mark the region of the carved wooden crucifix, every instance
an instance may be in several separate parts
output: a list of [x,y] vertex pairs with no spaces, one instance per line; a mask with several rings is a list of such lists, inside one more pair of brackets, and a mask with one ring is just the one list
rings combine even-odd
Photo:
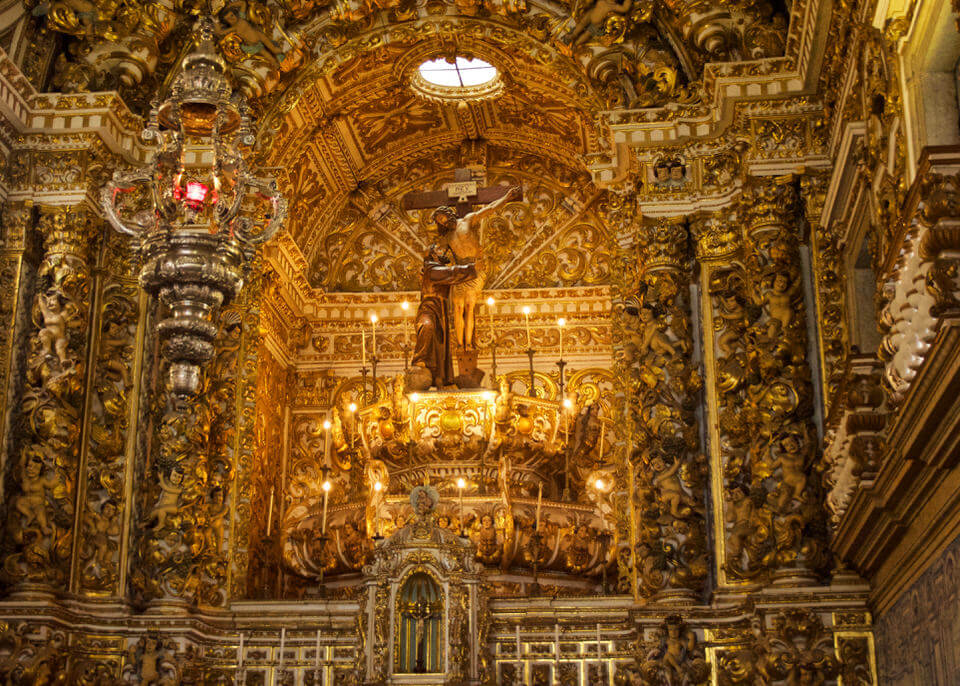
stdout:
[[403,206],[404,210],[425,209],[433,209],[443,206],[455,207],[458,217],[462,218],[468,214],[474,205],[484,205],[495,201],[501,198],[510,190],[510,186],[490,186],[482,187],[473,179],[471,170],[466,168],[457,168],[455,172],[454,181],[446,185],[444,190],[408,193],[403,198]]

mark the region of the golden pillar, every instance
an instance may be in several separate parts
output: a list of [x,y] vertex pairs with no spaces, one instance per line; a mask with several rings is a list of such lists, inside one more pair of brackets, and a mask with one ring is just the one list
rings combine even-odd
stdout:
[[625,364],[629,378],[628,404],[637,430],[628,468],[634,470],[637,568],[640,595],[666,600],[693,600],[702,590],[708,571],[705,504],[706,462],[700,451],[696,409],[702,382],[692,362],[693,344],[689,290],[691,275],[687,228],[677,221],[661,220],[641,225],[638,237],[639,278],[625,308],[626,333]]
[[91,278],[90,259],[90,224],[83,208],[41,208],[39,226],[44,242],[44,255],[37,273],[36,293],[30,313],[33,332],[29,338],[21,409],[20,440],[7,471],[10,490],[8,494],[3,574],[9,584],[65,589],[69,578],[75,531],[75,501],[81,446],[81,424],[85,386],[87,382],[87,357]]
[[792,178],[755,180],[746,187],[738,211],[704,218],[696,223],[698,258],[702,264],[703,310],[708,406],[710,421],[711,466],[718,577],[721,584],[810,581],[826,562],[822,480],[813,415],[813,390],[807,350],[807,329],[797,213],[797,194]]
[[25,260],[26,254],[27,233],[33,222],[33,210],[28,203],[7,203],[3,207],[0,223],[0,408],[0,474],[5,474],[8,454],[8,446],[11,442],[10,427],[17,418],[15,403],[7,404],[8,399],[19,395],[13,388],[18,387],[18,363],[16,351],[19,334],[28,328],[30,304],[27,300],[28,295],[29,269]]
[[97,273],[91,285],[91,328],[88,363],[92,371],[87,380],[81,430],[82,446],[77,487],[76,537],[74,542],[70,590],[92,596],[120,596],[125,588],[125,565],[130,529],[130,508],[138,433],[135,429],[140,415],[140,395],[147,313],[146,298],[137,284],[135,265],[128,241],[101,225],[102,240]]

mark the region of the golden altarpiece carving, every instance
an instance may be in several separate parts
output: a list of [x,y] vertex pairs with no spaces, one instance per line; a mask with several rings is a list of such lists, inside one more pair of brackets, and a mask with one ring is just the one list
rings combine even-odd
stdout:
[[[3,37],[0,59],[2,228],[0,248],[0,450],[3,510],[0,681],[13,684],[618,684],[877,685],[870,585],[847,564],[858,555],[844,515],[875,482],[887,416],[907,395],[917,365],[896,346],[934,326],[898,304],[918,297],[889,285],[915,267],[939,318],[956,306],[956,159],[945,152],[926,158],[926,178],[906,194],[901,101],[890,63],[899,25],[856,33],[854,42],[825,39],[869,14],[859,3],[641,1],[577,3],[482,0],[429,1],[71,2],[23,2]],[[856,291],[839,269],[848,249],[838,193],[861,183],[877,219],[863,258],[888,279],[875,293],[889,337],[880,358],[850,329]],[[481,60],[496,72],[480,86],[432,84],[423,64]],[[156,257],[163,240],[180,243],[176,260]],[[854,121],[859,148],[840,133]],[[919,250],[894,259],[906,239]],[[199,88],[217,95],[198,106]]]

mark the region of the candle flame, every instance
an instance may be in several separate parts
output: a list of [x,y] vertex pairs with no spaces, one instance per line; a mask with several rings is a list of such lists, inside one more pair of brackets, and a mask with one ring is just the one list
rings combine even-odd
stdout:
[[561,317],[562,318],[558,318],[557,323],[558,327],[564,327],[566,323],[566,319]]
[[357,408],[357,407],[356,403],[350,403],[348,407],[348,408],[351,413],[356,412]]
[[378,492],[382,490],[383,487],[381,482],[380,481],[376,481],[373,485],[374,490]]
[[410,305],[408,301],[404,300],[401,304],[401,309],[405,311],[407,311],[408,310]]
[[378,316],[375,312],[370,315],[370,320],[374,325],[378,320]]
[[323,425],[324,430],[328,431],[331,429],[332,425],[330,421],[328,420],[324,420]]
[[487,297],[486,302],[487,306],[492,307],[495,303],[495,299],[492,297]]
[[525,315],[529,315],[531,311],[531,308],[528,306],[524,306],[522,309],[523,314]]
[[322,488],[325,492],[329,492],[331,488],[331,482],[328,480],[322,484]]
[[465,481],[462,477],[457,479],[457,486],[460,490],[461,489],[465,488],[466,483]]

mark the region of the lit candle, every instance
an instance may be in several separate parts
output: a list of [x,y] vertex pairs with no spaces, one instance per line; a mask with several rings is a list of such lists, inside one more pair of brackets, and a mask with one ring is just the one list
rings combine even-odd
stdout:
[[463,534],[464,530],[463,496],[463,492],[465,487],[465,481],[462,477],[457,479],[457,486],[459,490],[459,506],[460,528],[461,534]]
[[372,313],[370,317],[371,322],[372,326],[372,355],[375,359],[377,354],[376,337],[376,329],[378,318],[377,313]]
[[[597,656],[598,662],[602,662],[601,643],[601,627],[600,623],[597,623],[596,631],[597,641]],[[598,667],[598,673],[600,668]]]
[[[349,403],[348,409],[351,415],[351,418],[355,425],[355,417],[354,415],[357,409],[356,403]],[[354,430],[350,431],[351,446],[351,450],[355,447],[356,426],[354,426]]]
[[[377,506],[375,510],[375,532],[378,537],[380,533],[380,499],[378,498]],[[382,490],[383,486],[380,481],[376,481],[373,485],[375,493],[378,493]]]
[[[316,636],[315,659],[315,668],[318,672],[320,668],[321,635],[321,630],[317,628]],[[599,630],[599,624],[598,626],[598,632]]]
[[563,358],[563,332],[566,322],[565,318],[560,317],[557,321],[557,325],[559,330],[559,357],[561,361]]
[[488,309],[488,316],[490,328],[491,338],[491,346],[495,346],[495,335],[493,317],[493,307],[495,303],[495,299],[492,297],[487,297],[486,302]]
[[601,429],[599,445],[599,455],[598,460],[602,460],[603,456],[604,439],[605,429],[605,424],[601,419]]
[[268,519],[267,523],[266,536],[270,537],[272,526],[272,515],[274,504],[274,493],[271,491],[269,502],[268,511]]
[[409,419],[409,427],[410,439],[412,442],[415,438],[415,416],[416,412],[415,408],[419,398],[418,393],[414,393],[410,396]]
[[278,669],[278,673],[283,671],[284,663],[285,642],[286,638],[286,628],[282,626],[281,633],[279,652]]
[[401,304],[401,308],[404,313],[404,339],[405,345],[409,345],[409,319],[407,315],[410,305],[408,301],[404,300]]
[[366,366],[366,355],[365,334],[365,330],[361,326],[361,340],[362,362],[362,368]]
[[528,306],[524,306],[522,311],[525,317],[525,323],[527,342],[527,348],[532,350],[531,336],[530,331],[529,316],[532,309]]
[[331,484],[329,480],[325,480],[322,486],[324,493],[322,528],[322,535],[325,535],[327,520],[328,502],[329,492],[331,488]]
[[536,511],[536,517],[535,528],[538,532],[539,529],[541,512],[542,494],[542,481],[538,485],[538,493]]

